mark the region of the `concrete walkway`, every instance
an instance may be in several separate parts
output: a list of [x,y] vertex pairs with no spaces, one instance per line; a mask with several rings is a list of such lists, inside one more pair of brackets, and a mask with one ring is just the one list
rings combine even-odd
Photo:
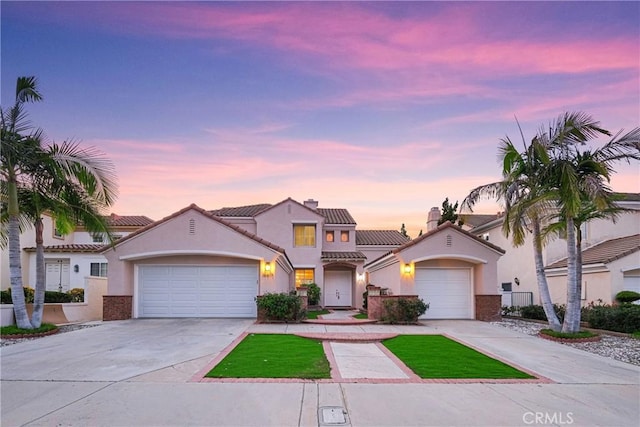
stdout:
[[[37,425],[108,426],[308,426],[328,425],[323,416],[344,414],[344,426],[526,426],[535,425],[636,426],[640,417],[640,368],[482,322],[470,321],[429,321],[426,326],[271,324],[258,325],[249,320],[194,319],[150,319],[107,322],[98,326],[0,348],[1,426]],[[492,355],[551,379],[549,384],[512,384],[360,383],[358,379],[346,378],[346,382],[218,383],[191,382],[192,378],[244,332],[325,333],[445,334]],[[359,355],[331,344],[332,352],[348,357],[379,358],[373,351],[365,350]],[[339,374],[349,376],[348,364],[338,362]]]

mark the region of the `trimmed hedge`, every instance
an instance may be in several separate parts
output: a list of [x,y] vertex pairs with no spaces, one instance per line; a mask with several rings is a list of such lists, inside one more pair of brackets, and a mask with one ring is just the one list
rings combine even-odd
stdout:
[[416,323],[419,317],[423,315],[429,308],[429,304],[424,303],[423,299],[415,298],[392,298],[383,300],[384,310],[381,321],[388,323]]
[[256,298],[259,314],[264,314],[265,319],[272,321],[297,322],[304,318],[306,313],[302,306],[300,298],[296,294],[278,293],[268,293]]
[[47,303],[68,303],[72,302],[72,297],[68,294],[63,292],[53,291],[45,291],[45,295],[44,302]]
[[625,333],[632,333],[640,330],[640,305],[624,303],[617,306],[605,305],[597,305],[583,311],[583,320],[587,321],[590,327],[594,328],[620,332]]
[[615,300],[621,303],[629,303],[634,302],[638,300],[640,300],[640,293],[633,291],[628,290],[625,290],[618,292],[615,297]]
[[[67,293],[55,291],[45,291],[44,300],[45,303],[59,303],[82,302],[84,301],[84,290],[80,288],[74,288]],[[11,304],[13,303],[11,295],[11,287],[7,291],[0,291],[0,303],[5,304]],[[35,290],[29,287],[24,287],[25,301],[28,304],[33,303],[34,301]]]
[[[531,305],[519,307],[521,317],[531,319],[547,321],[548,320],[544,311],[543,306],[539,305]],[[565,305],[554,304],[554,310],[559,319],[561,323],[563,322],[566,309]]]

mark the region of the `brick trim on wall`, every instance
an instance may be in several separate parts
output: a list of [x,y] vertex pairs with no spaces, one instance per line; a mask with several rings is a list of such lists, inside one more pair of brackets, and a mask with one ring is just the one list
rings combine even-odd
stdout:
[[130,319],[132,318],[132,295],[103,295],[103,321],[123,320]]
[[499,321],[501,318],[501,295],[475,295],[475,319],[488,322],[495,321]]

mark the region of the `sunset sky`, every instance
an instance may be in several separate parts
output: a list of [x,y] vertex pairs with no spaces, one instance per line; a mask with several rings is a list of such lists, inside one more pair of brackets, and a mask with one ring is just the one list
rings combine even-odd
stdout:
[[[116,163],[121,194],[112,211],[121,214],[141,214],[157,220],[194,202],[205,209],[315,198],[323,208],[348,208],[361,229],[399,229],[403,222],[413,238],[424,228],[429,209],[448,199],[461,201],[473,187],[500,179],[496,145],[505,135],[521,142],[516,116],[528,140],[541,127],[565,111],[586,111],[612,132],[640,126],[640,3],[636,2],[259,2],[1,2],[1,101],[3,108],[14,103],[16,77],[35,74],[45,100],[28,107],[31,119],[54,142],[71,138],[101,149]],[[640,171],[636,164],[620,167],[611,184],[616,191],[640,192]],[[476,212],[493,213],[500,207],[489,201],[478,206]]]

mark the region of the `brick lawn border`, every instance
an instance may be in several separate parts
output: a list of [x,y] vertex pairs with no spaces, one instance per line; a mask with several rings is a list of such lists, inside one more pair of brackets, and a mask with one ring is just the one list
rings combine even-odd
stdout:
[[[274,378],[206,378],[205,375],[219,363],[247,336],[256,332],[244,332],[217,355],[202,369],[192,376],[189,382],[215,383],[354,383],[377,384],[547,384],[555,382],[532,371],[445,333],[431,334],[425,335],[441,335],[519,370],[535,377],[531,379],[480,379],[476,378],[462,379],[423,379],[419,377],[383,345],[380,341],[400,334],[335,333],[303,333],[289,334],[303,337],[322,340],[324,351],[331,368],[331,379]],[[374,342],[392,362],[396,364],[410,378],[406,379],[362,378],[346,379],[341,377],[330,343],[331,341],[346,342]],[[385,334],[384,338],[375,339],[370,336],[380,336]],[[351,335],[351,339],[346,338]]]

